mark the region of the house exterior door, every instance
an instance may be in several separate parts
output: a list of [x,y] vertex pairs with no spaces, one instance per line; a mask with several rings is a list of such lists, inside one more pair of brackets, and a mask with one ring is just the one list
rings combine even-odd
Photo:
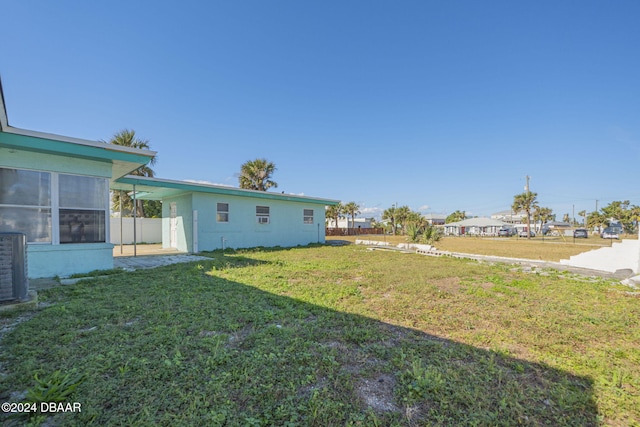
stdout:
[[170,248],[177,248],[177,206],[176,202],[171,202],[170,205]]

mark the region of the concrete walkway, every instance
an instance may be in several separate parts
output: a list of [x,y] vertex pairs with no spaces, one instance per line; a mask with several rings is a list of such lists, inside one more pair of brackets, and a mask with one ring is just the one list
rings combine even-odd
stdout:
[[176,254],[174,255],[147,255],[132,257],[134,256],[124,256],[114,258],[114,268],[122,268],[129,271],[140,269],[147,269],[174,264],[203,260],[211,260],[211,258],[201,256],[186,254]]
[[145,244],[143,245],[138,245],[135,249],[133,245],[115,246],[113,250],[114,260],[114,268],[121,268],[131,271],[139,269],[146,269],[169,265],[178,263],[191,262],[201,260],[210,260],[211,258],[204,257],[181,252],[173,248],[162,248],[162,244]]

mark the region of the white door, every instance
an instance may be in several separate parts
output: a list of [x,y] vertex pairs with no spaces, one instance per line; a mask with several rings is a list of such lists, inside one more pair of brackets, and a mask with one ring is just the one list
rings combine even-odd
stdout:
[[175,202],[171,202],[170,205],[170,248],[177,248],[177,206]]

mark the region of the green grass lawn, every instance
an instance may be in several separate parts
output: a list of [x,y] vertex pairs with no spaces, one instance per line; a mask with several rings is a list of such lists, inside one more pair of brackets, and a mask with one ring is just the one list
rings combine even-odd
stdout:
[[[465,260],[369,250],[351,245],[342,247],[317,246],[284,250],[253,250],[211,255],[211,261],[177,265],[89,280],[38,293],[43,307],[34,313],[1,314],[2,325],[21,322],[3,337],[0,350],[0,401],[55,400],[82,403],[82,412],[56,415],[48,421],[51,425],[355,426],[396,425],[561,426],[640,425],[640,298],[615,282],[551,271],[528,272],[504,265],[496,266]],[[45,415],[11,419],[17,424],[45,422]]]

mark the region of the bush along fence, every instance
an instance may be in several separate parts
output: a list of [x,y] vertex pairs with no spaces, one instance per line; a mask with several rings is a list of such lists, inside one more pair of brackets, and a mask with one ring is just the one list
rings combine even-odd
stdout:
[[352,236],[363,235],[380,234],[384,234],[384,228],[359,228],[326,228],[326,236]]

